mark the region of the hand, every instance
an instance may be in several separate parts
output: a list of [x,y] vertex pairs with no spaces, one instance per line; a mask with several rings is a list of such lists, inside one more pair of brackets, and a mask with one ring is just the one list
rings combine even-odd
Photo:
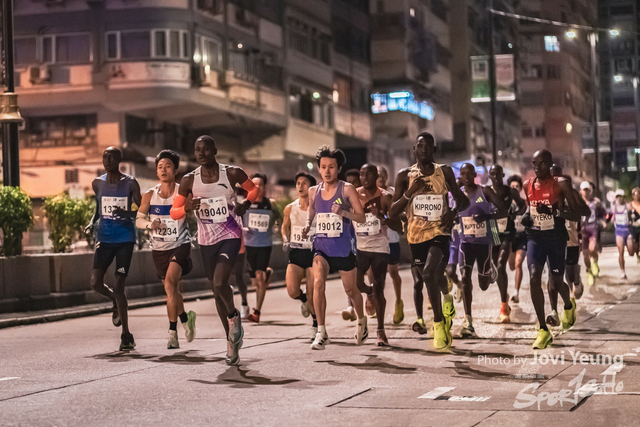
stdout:
[[113,215],[116,217],[126,217],[127,215],[127,211],[123,210],[120,206],[115,206],[113,210]]
[[308,237],[308,233],[310,232],[310,228],[311,228],[309,224],[306,224],[302,231],[302,238],[306,240]]
[[192,198],[188,198],[185,202],[185,212],[194,211],[195,211],[199,210],[201,206],[201,202],[202,198],[200,197],[194,197]]
[[537,206],[537,212],[543,214],[549,215],[553,215],[553,213],[549,206],[541,204]]
[[290,245],[289,241],[285,240],[283,240],[283,248],[282,246],[283,252],[286,252],[290,249]]
[[416,179],[412,184],[411,186],[405,193],[406,196],[409,197],[413,196],[416,193],[421,191],[421,190],[425,188],[425,181],[422,179]]
[[522,216],[521,223],[524,227],[529,228],[533,227],[533,220],[530,215],[529,213],[526,213]]
[[150,228],[154,230],[160,228],[161,228],[162,222],[160,219],[157,218],[151,223]]
[[453,226],[454,222],[458,220],[458,216],[456,212],[452,210],[447,210],[443,215],[441,219],[441,221],[442,227],[446,230],[450,230]]
[[472,216],[473,220],[477,223],[482,223],[490,219],[491,219],[491,214],[476,214]]
[[340,212],[342,209],[340,205],[336,203],[334,203],[331,208],[332,213],[336,214],[341,215]]
[[378,207],[375,204],[369,207],[369,209],[370,213],[376,217],[379,217],[380,213],[380,211]]
[[93,222],[89,224],[84,228],[84,231],[85,235],[89,237],[93,234],[94,224]]
[[236,205],[234,211],[237,216],[243,216],[251,205],[251,202],[248,200],[243,201],[243,202]]

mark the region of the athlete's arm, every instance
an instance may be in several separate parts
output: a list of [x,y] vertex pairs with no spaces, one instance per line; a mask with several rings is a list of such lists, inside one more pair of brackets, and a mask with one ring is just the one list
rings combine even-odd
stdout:
[[484,186],[486,187],[482,187],[483,192],[485,196],[493,205],[498,211],[494,213],[489,217],[492,219],[499,219],[504,218],[508,216],[508,209],[504,205],[503,201],[498,196],[492,188],[488,186]]
[[442,166],[442,170],[444,175],[447,188],[452,195],[456,204],[456,209],[455,216],[457,216],[457,212],[464,210],[468,208],[470,204],[468,197],[464,193],[458,186],[456,182],[455,176],[452,169],[448,166]]
[[[523,215],[522,220],[521,218],[521,223],[524,227],[529,228],[533,226],[533,220],[530,215],[531,206],[530,201],[528,197],[528,192],[524,190],[525,197],[525,201],[527,206],[526,211]],[[523,185],[523,189],[524,189],[528,188],[529,184],[529,180],[527,180]]]
[[590,214],[590,209],[588,205],[577,190],[573,189],[572,189],[573,194],[576,201],[579,207],[579,212],[581,216],[589,216]]
[[130,208],[130,216],[134,217],[133,212],[136,212],[139,208],[141,204],[141,199],[142,199],[140,186],[137,180],[133,177],[133,184],[132,182],[131,192],[132,204]]
[[258,193],[258,189],[249,178],[244,170],[235,166],[231,166],[227,171],[230,182],[233,188],[239,185],[248,193],[245,200],[241,203],[237,204],[234,210],[236,215],[240,216],[244,215],[253,202],[257,199]]
[[142,229],[147,229],[151,228],[152,221],[148,220],[148,214],[150,207],[150,203],[153,191],[153,189],[151,189],[143,195],[140,206],[137,212],[135,224],[137,228]]
[[89,224],[85,227],[84,232],[85,230],[85,234],[90,235],[92,234],[93,228],[100,215],[98,205],[99,207],[99,203],[97,199],[97,178],[93,180],[92,185],[92,189],[94,193],[96,196],[96,207],[94,213],[94,214],[91,219]]
[[575,221],[579,221],[581,216],[580,213],[580,208],[574,196],[573,192],[574,190],[566,179],[561,178],[557,180],[557,185],[559,188],[561,197],[559,198],[566,200],[570,211],[564,209],[560,209],[557,214],[561,218],[566,220]]
[[187,173],[181,180],[179,188],[179,192],[174,199],[170,213],[171,218],[174,220],[178,220],[184,218],[187,212],[199,209],[201,200],[199,197],[194,199],[188,197],[192,192],[194,177],[193,173]]
[[512,188],[511,189],[511,196],[513,201],[515,201],[517,208],[517,212],[516,210],[515,215],[522,215],[526,212],[527,206],[524,200],[520,197],[519,193],[516,189]]
[[332,207],[332,212],[342,216],[358,223],[363,223],[367,220],[361,203],[356,190],[354,186],[348,183],[344,183],[344,195],[347,200],[349,200],[353,210],[353,212],[349,211],[351,210],[343,209],[340,205],[334,204]]
[[302,236],[305,240],[307,237],[316,214],[314,206],[314,202],[316,194],[316,185],[309,188],[308,198],[309,200],[308,212],[307,210],[308,218],[305,226],[303,229]]
[[[408,177],[409,169],[406,168],[399,171],[396,177],[396,180],[394,185],[395,189],[392,201],[393,200],[389,213],[390,218],[397,219],[405,210],[412,194],[405,195],[408,185]],[[421,182],[423,180],[416,180]]]
[[387,193],[382,195],[381,200],[381,208],[378,215],[381,220],[381,223],[387,226],[392,230],[401,234],[402,230],[402,221],[398,218],[393,219],[388,216],[388,213],[392,203],[392,197],[391,193]]
[[276,201],[273,199],[269,199],[272,207],[273,220],[273,224],[271,225],[275,225],[278,222],[282,220],[281,215],[280,217],[280,212],[278,209],[274,209],[274,208],[276,205]]
[[282,238],[284,244],[288,244],[289,240],[291,225],[290,216],[292,208],[292,204],[288,204],[284,209],[283,214],[283,220],[281,230]]

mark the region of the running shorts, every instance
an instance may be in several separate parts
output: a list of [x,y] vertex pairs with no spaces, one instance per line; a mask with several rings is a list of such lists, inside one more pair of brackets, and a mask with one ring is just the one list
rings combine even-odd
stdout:
[[474,265],[477,261],[478,270],[478,274],[483,275],[489,275],[491,271],[492,261],[490,254],[491,254],[491,246],[484,244],[478,244],[462,242],[460,246],[459,255],[459,265],[461,269],[466,268],[472,269]]
[[116,243],[108,243],[98,242],[96,244],[96,248],[94,256],[93,269],[98,269],[103,271],[107,270],[115,258],[116,262],[116,270],[115,274],[126,277],[129,271],[135,243],[134,242]]
[[203,262],[208,280],[213,280],[216,264],[221,263],[228,264],[230,269],[233,269],[241,246],[241,238],[233,238],[220,241],[213,245],[200,245]]
[[566,265],[577,265],[579,261],[580,252],[580,248],[581,247],[577,246],[566,247]]
[[564,274],[566,262],[566,240],[539,240],[529,237],[527,244],[527,264],[529,269],[531,270],[533,265],[544,266],[548,261],[551,274],[561,276]]
[[255,278],[255,273],[258,271],[262,271],[266,272],[269,265],[270,257],[272,250],[272,246],[262,247],[257,247],[245,246],[246,255],[246,259],[249,265],[249,274],[251,278]]
[[341,271],[352,271],[357,265],[356,257],[351,251],[347,257],[330,257],[323,252],[318,250],[316,250],[314,254],[314,258],[320,256],[325,259],[328,263],[330,267],[329,275]]
[[309,249],[291,248],[289,252],[289,264],[297,266],[305,270],[312,267],[313,261],[313,250]]
[[527,251],[527,240],[526,233],[522,232],[520,233],[516,233],[514,239],[512,243],[512,252],[514,252],[521,250]]
[[389,255],[389,259],[388,264],[391,265],[395,265],[399,264],[401,252],[400,245],[399,241],[395,243],[389,243],[390,252]]
[[630,231],[632,238],[635,243],[638,243],[640,240],[640,227],[632,227],[634,226],[630,227]]
[[191,247],[190,243],[185,243],[173,249],[160,251],[156,250],[152,250],[152,256],[158,276],[161,280],[165,279],[167,271],[171,262],[177,263],[182,269],[182,276],[187,275],[192,270],[193,266],[190,256],[190,251]]
[[625,242],[630,234],[631,234],[630,227],[626,226],[616,226],[615,229],[615,236],[618,237],[622,237]]
[[387,272],[389,258],[389,254],[373,252],[369,252],[358,250],[356,256],[358,269],[362,274],[366,274],[370,267],[376,281],[383,283]]
[[413,259],[412,266],[424,266],[430,249],[431,247],[435,247],[439,248],[444,258],[445,254],[449,251],[451,237],[449,236],[441,235],[433,237],[435,238],[416,244],[410,244]]
[[582,243],[582,247],[583,251],[588,251],[589,247],[589,244],[592,239],[596,239],[596,243],[598,240],[599,234],[597,230],[597,229],[583,227],[581,231]]

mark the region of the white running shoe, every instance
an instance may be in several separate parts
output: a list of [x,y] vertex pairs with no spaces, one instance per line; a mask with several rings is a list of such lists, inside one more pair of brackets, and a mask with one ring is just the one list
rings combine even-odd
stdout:
[[316,336],[318,332],[318,327],[312,326],[310,332],[310,342],[314,342]]
[[177,331],[171,330],[169,330],[169,337],[167,345],[167,349],[179,349],[179,343]]
[[305,303],[301,303],[301,313],[304,318],[308,318],[310,314],[310,312],[308,306],[308,302],[303,302]]
[[362,317],[364,318],[359,319],[356,328],[356,332],[354,335],[355,340],[357,345],[362,345],[368,337],[367,316]]
[[627,280],[627,276],[625,272],[622,272],[620,278],[622,280]]
[[310,347],[313,350],[323,350],[325,349],[325,345],[329,343],[328,333],[323,337],[321,333],[317,332],[313,341],[313,342]]
[[560,325],[560,322],[558,314],[556,310],[553,310],[552,313],[547,316],[546,321],[548,325],[556,327]]
[[342,311],[342,316],[343,320],[347,321],[353,321],[357,320],[357,315],[356,317],[355,309],[350,306],[348,307]]
[[461,338],[465,339],[472,338],[478,338],[478,336],[472,323],[472,319],[471,316],[465,316],[465,319],[462,326],[460,333]]
[[241,308],[241,319],[245,320],[246,319],[247,319],[250,313],[250,310],[248,305],[242,305]]
[[241,320],[238,312],[236,310],[236,314],[232,319],[228,319],[229,327],[229,332],[228,336],[226,362],[229,365],[236,365],[240,362],[239,351],[243,344],[243,338],[244,332],[241,324]]
[[578,300],[582,297],[584,290],[584,286],[582,282],[580,280],[580,282],[574,285],[574,296],[576,300]]
[[192,342],[195,337],[196,333],[196,328],[195,324],[196,318],[196,313],[193,311],[189,311],[187,314],[188,320],[183,326],[185,333],[185,337],[188,342]]

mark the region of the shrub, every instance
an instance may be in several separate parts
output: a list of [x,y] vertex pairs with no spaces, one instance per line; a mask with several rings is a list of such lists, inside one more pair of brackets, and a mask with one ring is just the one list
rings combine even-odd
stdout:
[[18,187],[0,186],[0,227],[3,233],[3,243],[0,249],[0,255],[9,256],[21,255],[22,251],[22,239],[23,233],[29,230],[33,225],[33,214],[31,200],[27,193],[22,190]]
[[76,199],[70,198],[66,192],[59,195],[46,198],[44,207],[45,215],[49,222],[49,238],[52,242],[53,246],[53,253],[59,253],[68,252],[72,244],[84,236],[83,229],[90,221],[94,211],[94,203],[89,199]]

